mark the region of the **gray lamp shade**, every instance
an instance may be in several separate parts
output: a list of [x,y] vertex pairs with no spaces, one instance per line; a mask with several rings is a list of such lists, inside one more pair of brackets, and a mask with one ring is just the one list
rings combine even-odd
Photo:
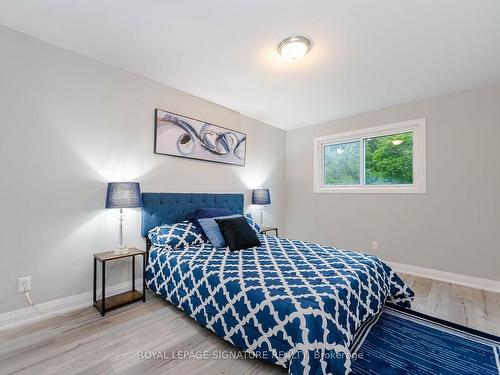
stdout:
[[252,204],[259,205],[266,205],[271,204],[270,193],[269,189],[254,189],[252,192]]
[[140,189],[139,183],[133,182],[112,182],[108,184],[107,188],[106,203],[106,208],[134,208],[142,206],[141,198]]

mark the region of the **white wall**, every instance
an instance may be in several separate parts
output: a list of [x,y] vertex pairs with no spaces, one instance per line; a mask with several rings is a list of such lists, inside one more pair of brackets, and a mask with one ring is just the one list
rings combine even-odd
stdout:
[[[500,248],[498,241],[500,169],[500,86],[413,103],[323,124],[285,132],[217,105],[0,27],[0,112],[1,116],[0,159],[0,208],[0,313],[27,306],[23,296],[16,292],[17,277],[32,275],[33,299],[38,303],[87,291],[91,288],[93,252],[115,248],[117,241],[117,211],[103,209],[106,181],[127,179],[139,181],[144,191],[193,192],[245,192],[248,206],[250,189],[261,185],[272,188],[273,205],[266,208],[265,222],[286,229],[287,236],[369,252],[372,239],[379,241],[380,250],[373,253],[388,260],[499,280]],[[421,117],[427,117],[427,195],[316,194],[312,193],[312,137]],[[247,167],[240,167],[183,159],[153,154],[153,108],[161,108],[247,132]],[[140,234],[140,210],[127,210],[125,236],[130,246],[145,247]],[[122,261],[114,270],[109,285],[126,280],[130,269]]]
[[[139,181],[144,192],[244,192],[249,206],[250,189],[260,185],[271,188],[273,204],[266,208],[265,221],[284,227],[284,207],[285,135],[283,131],[243,116],[236,112],[34,39],[0,26],[0,112],[1,116],[0,167],[2,174],[0,181],[0,312],[26,307],[23,295],[17,294],[17,277],[31,275],[33,300],[38,303],[91,290],[93,252],[113,249],[117,241],[117,211],[104,209],[106,181],[125,179]],[[169,110],[248,133],[247,166],[241,167],[184,159],[153,154],[153,117],[155,107]],[[140,235],[140,209],[126,211],[125,234],[128,245],[144,248],[144,242]],[[109,285],[129,278],[127,264],[121,263],[114,270]]]
[[[286,161],[286,232],[288,237],[304,239],[367,252],[392,261],[485,278],[500,280],[500,86],[397,106],[345,119],[298,129],[287,132]],[[418,118],[427,118],[427,194],[313,194],[313,137]],[[371,251],[371,240],[379,241],[379,251]]]

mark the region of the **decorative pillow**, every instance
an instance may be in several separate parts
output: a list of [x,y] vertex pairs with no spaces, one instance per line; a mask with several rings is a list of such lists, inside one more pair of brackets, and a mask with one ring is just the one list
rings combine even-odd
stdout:
[[[198,223],[206,236],[212,245],[217,248],[226,247],[227,244],[221,231],[216,221],[215,220],[216,218],[202,218],[198,219]],[[231,216],[226,216],[216,217],[218,219],[235,217],[242,216],[240,215],[229,215]]]
[[256,233],[260,233],[261,228],[260,227],[256,222],[251,215],[252,214],[246,214],[246,217],[249,224]]
[[161,225],[149,231],[148,236],[154,246],[159,246],[171,249],[176,249],[204,243],[202,231],[193,223],[188,221],[184,221],[178,223]]
[[233,214],[229,209],[221,208],[201,208],[196,210],[194,214],[192,215],[194,220],[195,221],[199,219],[206,218],[220,217],[232,215]]
[[247,218],[240,216],[229,218],[216,218],[214,219],[217,223],[231,251],[249,248],[256,246],[260,246],[261,244],[255,232],[248,223]]

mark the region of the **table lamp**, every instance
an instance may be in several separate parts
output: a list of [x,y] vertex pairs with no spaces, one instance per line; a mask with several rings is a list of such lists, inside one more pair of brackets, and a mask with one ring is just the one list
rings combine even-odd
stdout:
[[271,204],[270,194],[270,190],[268,189],[258,188],[260,189],[253,189],[252,194],[252,204],[256,205],[260,205],[260,219],[261,227],[263,224],[263,206]]
[[139,182],[110,182],[107,187],[106,202],[105,208],[120,208],[120,216],[119,220],[120,224],[119,229],[119,240],[120,240],[117,251],[116,249],[114,254],[127,254],[129,250],[123,243],[123,208],[136,208],[142,206]]

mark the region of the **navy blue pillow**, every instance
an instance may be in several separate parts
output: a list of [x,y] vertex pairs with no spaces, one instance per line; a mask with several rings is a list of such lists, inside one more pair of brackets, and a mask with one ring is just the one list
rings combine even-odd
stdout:
[[192,217],[192,220],[196,221],[196,220],[204,218],[210,218],[224,216],[228,216],[233,214],[229,209],[221,208],[199,208],[201,209],[197,209]]
[[193,213],[188,216],[187,220],[192,222],[200,229],[202,233],[202,237],[204,241],[210,241],[206,235],[203,231],[202,227],[199,222],[198,219],[210,218],[228,216],[232,215],[232,213],[229,209],[221,208],[199,208]]

